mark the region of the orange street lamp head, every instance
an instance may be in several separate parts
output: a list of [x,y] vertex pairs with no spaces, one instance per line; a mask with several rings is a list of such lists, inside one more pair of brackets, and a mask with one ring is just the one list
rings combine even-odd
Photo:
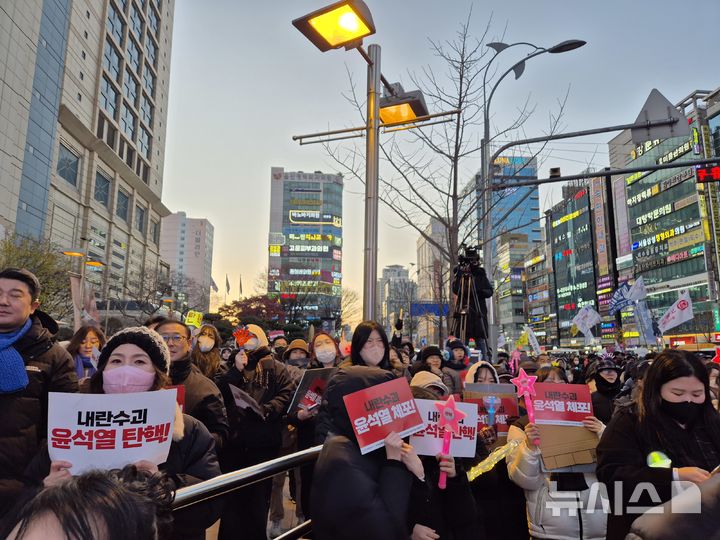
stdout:
[[67,256],[76,257],[84,257],[85,253],[75,250],[66,250],[61,252],[63,254]]
[[428,116],[428,109],[421,91],[417,90],[405,92],[401,84],[396,83],[392,85],[393,94],[389,95],[387,93],[379,100],[379,112],[380,118],[383,124],[393,124],[401,122],[408,122],[420,117]]
[[358,46],[364,37],[375,33],[375,28],[369,8],[362,0],[343,0],[293,20],[292,24],[323,52],[345,46]]

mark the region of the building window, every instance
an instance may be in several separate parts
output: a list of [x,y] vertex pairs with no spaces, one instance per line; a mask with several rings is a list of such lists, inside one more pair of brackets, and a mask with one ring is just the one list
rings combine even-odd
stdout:
[[154,67],[156,65],[157,53],[157,47],[154,42],[153,39],[148,36],[145,41],[145,47],[146,57]]
[[111,182],[109,178],[108,178],[98,171],[96,175],[94,195],[95,200],[100,203],[104,206],[107,207],[109,203],[109,198],[110,186]]
[[111,3],[108,8],[107,31],[115,40],[121,47],[123,43],[124,24],[119,14]]
[[135,41],[131,36],[128,41],[127,50],[127,63],[133,68],[136,73],[140,74],[140,51],[139,47]]
[[117,196],[116,211],[116,215],[125,221],[129,220],[128,219],[129,205],[130,196],[125,192],[119,188]]
[[130,12],[130,22],[131,28],[133,32],[140,41],[142,35],[143,23],[139,11],[133,3]]
[[152,129],[153,112],[153,108],[150,102],[144,94],[141,99],[140,105],[140,109],[141,117],[143,121],[146,125]]
[[126,67],[124,81],[123,85],[125,96],[132,105],[136,105],[137,101],[138,91],[138,82]]
[[145,232],[145,221],[146,209],[140,205],[136,205],[135,210],[135,228],[139,231],[143,233]]
[[159,244],[160,232],[160,222],[153,220],[151,220],[150,225],[150,233],[153,243]]
[[131,141],[134,141],[135,125],[136,117],[127,106],[125,103],[123,103],[120,123],[122,131],[126,134]]
[[101,106],[108,114],[108,115],[114,119],[116,113],[118,98],[118,93],[114,86],[107,77],[103,76],[101,82],[101,97],[100,102]]
[[159,25],[158,16],[155,11],[151,6],[148,10],[148,25],[152,31],[153,35],[158,36]]
[[150,143],[150,136],[148,132],[144,127],[140,127],[139,130],[138,145],[138,149],[139,153],[145,157],[146,159],[150,159],[149,156],[151,152]]
[[113,44],[108,40],[106,40],[103,60],[103,64],[105,68],[111,75],[113,79],[117,81],[119,80],[120,61],[119,53]]
[[143,84],[148,94],[152,97],[154,96],[155,82],[155,77],[152,73],[148,65],[145,63],[143,74]]
[[77,180],[79,165],[79,157],[69,150],[66,146],[61,143],[59,149],[59,153],[57,165],[57,174],[63,178],[69,183],[74,186],[77,186]]

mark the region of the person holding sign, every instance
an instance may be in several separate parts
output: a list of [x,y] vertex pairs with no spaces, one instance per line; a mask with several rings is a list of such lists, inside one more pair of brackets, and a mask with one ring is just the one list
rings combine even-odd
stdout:
[[[556,472],[546,472],[542,464],[540,449],[536,443],[538,440],[542,446],[539,428],[529,421],[526,414],[510,427],[508,435],[508,442],[520,439],[521,443],[506,457],[509,477],[517,485],[525,490],[527,517],[529,534],[533,539],[574,540],[581,538],[585,540],[604,540],[606,529],[606,517],[600,505],[600,495],[594,495],[592,501],[590,488],[597,480],[594,473]],[[564,370],[557,366],[539,368],[537,372],[537,382],[558,383],[566,384],[568,380]],[[583,423],[586,428],[596,433],[604,426],[595,418],[590,416]]]
[[49,392],[77,392],[78,386],[73,360],[62,346],[54,342],[59,326],[50,316],[39,310],[40,283],[35,275],[24,269],[6,268],[0,272],[0,409],[2,413],[0,420],[0,517],[7,512],[23,488],[22,472],[33,457],[40,449],[42,440],[45,436],[47,421],[47,401]]
[[[109,339],[98,359],[98,371],[84,388],[94,394],[121,394],[162,390],[171,385],[168,374],[170,363],[170,352],[159,334],[144,327],[129,327],[115,334]],[[137,468],[151,474],[165,473],[171,482],[173,489],[189,486],[214,477],[220,474],[213,438],[203,424],[189,415],[182,414],[178,405],[172,429],[172,440],[166,461],[158,466],[144,459],[135,463]],[[204,538],[205,531],[219,516],[220,501],[210,502],[175,513],[175,538],[196,539]],[[35,460],[26,473],[32,479],[47,486],[55,486],[71,478],[69,470],[73,464],[66,462],[51,462],[46,448]]]
[[339,370],[330,382],[323,400],[331,419],[330,432],[316,465],[311,497],[313,512],[313,533],[317,540],[405,540],[411,535],[407,528],[408,508],[412,483],[424,481],[424,471],[421,461],[409,445],[405,444],[397,433],[392,432],[385,438],[383,446],[362,456],[343,397],[348,395],[395,379],[391,372],[373,367],[353,366]]
[[[265,333],[259,326],[250,324],[236,332],[236,341],[241,348],[231,359],[232,364],[227,374],[217,381],[227,408],[231,428],[228,443],[219,456],[223,472],[230,472],[279,457],[282,443],[283,418],[295,390],[295,386],[284,364],[275,360]],[[240,533],[246,540],[265,540],[273,479],[268,479],[235,491],[224,497],[226,504],[221,520],[219,535],[220,540],[237,538]]]
[[[608,516],[608,540],[624,539],[637,515],[638,508],[655,506],[668,500],[679,491],[676,481],[691,482],[702,486],[720,462],[720,417],[713,407],[707,371],[703,362],[689,351],[664,350],[653,362],[645,373],[639,399],[629,406],[617,409],[598,446],[598,479],[616,489],[609,489],[613,513]],[[645,485],[638,500],[631,502],[633,494],[639,485]],[[622,500],[613,500],[614,495],[622,493]]]

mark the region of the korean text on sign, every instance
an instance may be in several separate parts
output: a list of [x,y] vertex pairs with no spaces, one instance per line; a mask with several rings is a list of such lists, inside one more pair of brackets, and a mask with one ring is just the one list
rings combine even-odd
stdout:
[[[415,402],[426,425],[425,429],[412,435],[410,439],[410,443],[418,455],[429,455],[434,456],[441,452],[442,448],[445,429],[439,427],[439,413],[432,400],[419,400]],[[478,422],[478,407],[476,403],[463,403],[457,402],[456,407],[467,415],[464,419],[460,420],[458,433],[452,435],[450,450],[450,454],[455,457],[475,457]]]
[[129,394],[78,394],[50,393],[48,415],[48,448],[51,459],[68,461],[73,464],[71,471],[74,476],[90,469],[113,469],[145,459],[159,466],[166,460],[170,447],[176,411],[176,389]]
[[589,388],[585,385],[542,383],[535,383],[536,395],[533,399],[536,420],[536,424],[582,426],[583,419],[593,414]]
[[344,396],[344,401],[362,454],[364,454],[383,446],[385,437],[393,431],[404,437],[421,430],[424,426],[406,379],[400,378]]

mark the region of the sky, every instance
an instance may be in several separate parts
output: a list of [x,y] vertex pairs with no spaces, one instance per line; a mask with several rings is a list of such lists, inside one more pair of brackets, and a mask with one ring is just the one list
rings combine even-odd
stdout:
[[[365,90],[366,64],[356,51],[321,52],[290,24],[292,20],[332,2],[321,0],[176,0],[175,8],[163,199],[170,211],[185,211],[189,217],[206,218],[215,226],[213,277],[223,292],[226,274],[232,287],[227,301],[238,298],[238,281],[242,275],[244,297],[252,294],[256,278],[267,266],[271,166],[284,167],[286,171],[339,171],[320,144],[300,146],[291,136],[362,125],[362,120],[342,95],[350,90],[349,74],[362,94]],[[412,89],[411,76],[427,68],[441,78],[447,69],[433,53],[429,41],[452,41],[461,23],[470,17],[471,33],[479,38],[490,20],[489,41],[530,42],[546,48],[570,38],[588,41],[585,47],[560,55],[545,54],[529,61],[521,79],[505,78],[493,99],[491,111],[493,129],[509,125],[527,98],[536,111],[518,136],[533,137],[545,135],[559,99],[568,95],[560,131],[572,131],[633,122],[653,87],[675,103],[697,89],[711,90],[718,87],[716,27],[720,17],[720,1],[699,0],[683,11],[679,2],[665,0],[582,2],[575,0],[433,0],[366,0],[378,31],[363,44],[378,43],[382,49],[381,71],[390,82],[401,81],[407,91]],[[344,200],[343,285],[361,293],[363,265],[363,185],[346,177]],[[614,133],[554,143],[541,156],[539,176],[547,178],[549,167],[560,167],[564,175],[608,165],[607,142]],[[385,265],[415,263],[418,234],[380,205],[378,275]],[[546,208],[559,201],[559,186],[540,188],[541,207]],[[503,53],[496,61],[507,68],[530,51],[519,47]],[[481,167],[479,154],[463,163],[464,184]]]

